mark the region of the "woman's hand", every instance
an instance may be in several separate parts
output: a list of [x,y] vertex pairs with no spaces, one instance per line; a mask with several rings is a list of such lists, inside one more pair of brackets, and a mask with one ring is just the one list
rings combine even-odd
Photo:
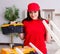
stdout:
[[19,35],[20,39],[24,40],[24,33],[20,33]]

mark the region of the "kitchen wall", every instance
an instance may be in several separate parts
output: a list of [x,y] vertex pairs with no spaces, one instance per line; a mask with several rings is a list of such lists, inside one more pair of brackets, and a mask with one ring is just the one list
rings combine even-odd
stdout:
[[[25,12],[26,9],[27,11],[27,7],[28,3],[33,2],[37,2],[40,6],[42,11],[42,9],[52,9],[59,10],[60,8],[59,4],[60,6],[60,0],[0,0],[0,25],[6,22],[8,22],[8,21],[4,19],[4,12],[6,7],[10,7],[14,5],[18,8],[19,8],[19,14],[20,18],[16,20],[18,21],[22,21],[22,19],[24,19],[26,15]],[[1,31],[0,32],[0,43],[4,43],[5,42],[9,43],[10,42],[10,38],[8,34],[8,37],[7,35],[3,35]],[[58,23],[60,23],[60,18],[56,17],[53,18],[54,22],[59,26],[60,29],[60,27]],[[17,38],[15,37],[14,37],[14,42],[22,43],[22,39],[21,41],[18,36]],[[44,17],[43,14],[42,17]],[[55,21],[56,20],[58,21]]]

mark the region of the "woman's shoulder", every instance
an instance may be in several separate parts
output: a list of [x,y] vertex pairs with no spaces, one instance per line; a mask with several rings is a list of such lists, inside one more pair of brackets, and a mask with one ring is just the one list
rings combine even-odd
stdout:
[[27,18],[23,19],[22,22],[23,24],[27,24],[28,22]]
[[44,19],[41,21],[45,20],[48,25],[49,23],[50,22],[46,19]]
[[41,18],[42,22],[44,19],[48,25],[49,23],[49,21],[47,19]]

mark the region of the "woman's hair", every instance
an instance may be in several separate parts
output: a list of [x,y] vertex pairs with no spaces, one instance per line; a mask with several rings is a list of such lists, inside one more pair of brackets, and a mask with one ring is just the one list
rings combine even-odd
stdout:
[[[32,19],[29,14],[29,12],[27,12],[27,18],[26,18],[22,21],[28,20],[26,21],[31,21]],[[42,16],[41,18],[40,9],[38,12],[38,19],[43,20]]]

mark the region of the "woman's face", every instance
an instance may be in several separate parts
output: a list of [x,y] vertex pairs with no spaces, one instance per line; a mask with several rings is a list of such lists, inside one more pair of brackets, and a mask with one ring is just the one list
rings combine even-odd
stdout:
[[30,17],[34,20],[37,20],[38,18],[38,11],[32,11],[30,12],[29,13]]

